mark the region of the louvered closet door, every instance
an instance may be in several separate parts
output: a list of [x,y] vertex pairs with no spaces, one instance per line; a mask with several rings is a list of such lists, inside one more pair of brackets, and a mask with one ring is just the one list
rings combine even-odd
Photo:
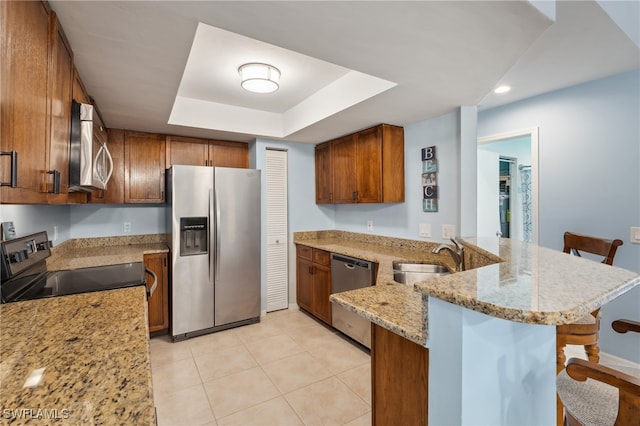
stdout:
[[266,230],[267,246],[266,250],[267,312],[288,308],[288,222],[287,161],[288,153],[285,151],[266,149]]

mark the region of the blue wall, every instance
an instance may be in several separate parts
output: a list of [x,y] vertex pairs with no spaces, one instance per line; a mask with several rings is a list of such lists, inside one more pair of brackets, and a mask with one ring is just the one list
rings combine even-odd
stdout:
[[[640,70],[630,72],[571,87],[478,113],[478,137],[531,127],[539,126],[539,227],[540,245],[562,250],[562,235],[566,230],[593,235],[623,239],[624,245],[618,250],[614,265],[640,273],[640,245],[630,243],[630,226],[640,226],[640,113]],[[618,318],[640,319],[640,289],[636,289],[604,306],[600,342],[602,351],[640,362],[640,346],[632,336],[615,334],[610,327],[611,321]]]

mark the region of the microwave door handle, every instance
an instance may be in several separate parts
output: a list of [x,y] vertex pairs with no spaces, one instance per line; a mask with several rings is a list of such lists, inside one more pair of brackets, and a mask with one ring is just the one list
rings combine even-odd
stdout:
[[100,159],[103,152],[103,147],[102,145],[96,154],[95,157],[93,161],[93,165],[92,172],[95,178],[101,182],[103,181],[101,172],[102,170],[100,167]]
[[107,159],[109,163],[109,171],[108,171],[106,179],[104,181],[104,185],[106,190],[106,186],[112,175],[114,167],[112,157],[110,153],[106,144],[103,144],[104,152]]

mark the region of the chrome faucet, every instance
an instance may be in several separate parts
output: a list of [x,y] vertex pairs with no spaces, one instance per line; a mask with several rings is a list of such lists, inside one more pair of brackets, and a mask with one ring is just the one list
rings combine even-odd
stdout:
[[441,250],[446,250],[452,257],[456,265],[456,272],[465,271],[464,248],[454,238],[450,238],[455,247],[455,249],[448,245],[442,244],[431,251],[435,254],[439,254]]

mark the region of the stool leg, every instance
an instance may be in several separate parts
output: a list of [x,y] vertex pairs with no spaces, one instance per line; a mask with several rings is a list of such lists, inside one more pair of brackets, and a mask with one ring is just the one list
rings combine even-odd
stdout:
[[585,345],[585,351],[589,361],[597,363],[599,362],[599,354],[600,350],[598,344],[596,343],[597,344],[589,345]]

